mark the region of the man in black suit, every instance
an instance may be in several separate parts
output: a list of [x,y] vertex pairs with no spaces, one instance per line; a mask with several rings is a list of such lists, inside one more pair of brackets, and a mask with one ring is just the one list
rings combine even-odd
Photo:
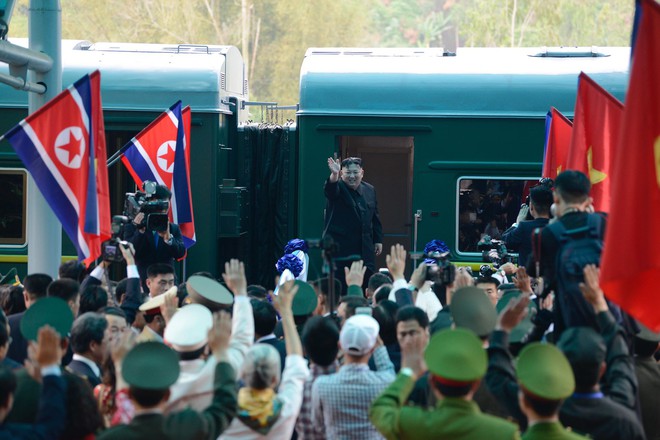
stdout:
[[[532,232],[537,228],[542,228],[546,226],[550,219],[550,209],[553,202],[553,194],[551,189],[544,185],[538,185],[530,190],[529,214],[533,217],[533,220],[521,221],[516,223],[503,234],[502,239],[506,246],[511,250],[518,251],[519,255],[519,265],[524,266],[526,265],[530,255],[532,246],[531,241]],[[522,208],[521,213],[526,211],[528,209]]]
[[[167,229],[163,231],[154,231],[146,229],[145,214],[140,212],[132,221],[124,226],[124,239],[132,243],[135,251],[135,259],[143,285],[144,291],[148,290],[146,283],[147,269],[150,265],[157,263],[163,263],[174,266],[175,260],[180,260],[187,254],[179,226],[169,222]],[[152,199],[168,201],[171,197],[171,193],[164,185],[159,185]],[[168,210],[166,209],[161,213],[166,214]]]
[[[325,221],[324,236],[329,235],[339,247],[334,257],[342,258],[351,255],[359,255],[367,269],[364,279],[368,280],[371,274],[375,272],[375,257],[381,253],[383,238],[382,227],[378,212],[376,193],[373,186],[362,181],[364,172],[360,158],[351,157],[343,160],[328,158],[328,165],[331,173],[325,184],[324,190],[326,198]],[[337,266],[337,279],[344,280],[344,267],[350,267],[351,261],[338,261]]]
[[88,312],[80,316],[75,320],[71,329],[71,333],[70,338],[73,351],[73,359],[67,366],[67,370],[70,372],[86,378],[92,388],[101,383],[101,369],[99,367],[103,362],[108,350],[107,345],[106,329],[108,325],[106,318],[100,314],[92,312]]
[[[20,325],[25,312],[9,315],[8,319],[12,341],[6,356],[22,365],[27,357],[27,341],[24,339],[20,330]],[[48,286],[53,280],[48,274],[30,274],[23,280],[24,288],[24,299],[27,310],[38,300],[47,296],[47,290]]]

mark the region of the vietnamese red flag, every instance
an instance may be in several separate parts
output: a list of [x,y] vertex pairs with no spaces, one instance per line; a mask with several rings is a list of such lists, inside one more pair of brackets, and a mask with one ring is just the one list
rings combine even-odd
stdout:
[[562,171],[566,169],[567,156],[571,141],[573,123],[561,113],[556,108],[552,107],[550,113],[551,118],[547,138],[543,166],[542,176],[553,179]]
[[601,285],[607,297],[654,331],[660,331],[660,293],[657,288],[660,277],[660,230],[657,226],[660,210],[660,5],[650,0],[642,1],[642,15],[635,46],[619,142],[612,166],[612,200],[601,264]]
[[584,73],[580,73],[579,78],[578,89],[570,148],[566,165],[566,169],[582,171],[589,176],[592,186],[591,194],[596,211],[610,212],[611,182],[610,170],[611,158],[619,136],[623,105],[615,98]]

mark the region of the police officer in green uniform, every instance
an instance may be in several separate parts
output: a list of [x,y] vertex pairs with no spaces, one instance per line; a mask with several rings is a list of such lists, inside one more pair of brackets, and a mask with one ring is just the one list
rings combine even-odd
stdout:
[[135,406],[135,416],[130,424],[113,427],[96,437],[100,440],[177,439],[216,439],[229,425],[236,412],[236,378],[234,370],[228,362],[226,353],[231,333],[231,317],[225,312],[219,312],[214,319],[214,324],[208,335],[208,344],[216,360],[214,395],[211,405],[202,412],[189,409],[163,416],[163,411],[170,394],[169,387],[175,383],[179,375],[179,363],[178,354],[160,342],[147,342],[138,344],[127,353],[117,372],[118,381],[117,388],[121,388],[120,378],[128,384],[130,397]]
[[421,340],[411,338],[409,343],[402,347],[402,368],[397,378],[373,403],[370,409],[370,419],[376,428],[388,439],[423,439],[432,438],[455,439],[520,439],[516,425],[507,421],[482,413],[471,399],[486,371],[487,356],[478,337],[468,330],[459,328],[440,331],[433,336],[424,354],[423,359],[428,367],[434,394],[439,398],[439,404],[432,410],[427,410],[417,407],[403,405],[414,385],[424,349]]
[[526,346],[520,353],[517,366],[517,376],[520,386],[518,397],[519,404],[528,421],[528,428],[521,439],[526,440],[578,440],[586,438],[565,429],[559,421],[559,410],[563,400],[571,395],[576,387],[572,369],[568,361],[561,351],[552,345],[537,343],[533,343]]

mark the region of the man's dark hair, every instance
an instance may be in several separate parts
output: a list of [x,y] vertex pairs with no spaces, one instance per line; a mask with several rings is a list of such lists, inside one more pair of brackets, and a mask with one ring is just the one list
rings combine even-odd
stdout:
[[277,323],[277,313],[273,306],[268,302],[256,299],[252,299],[251,302],[252,306],[255,330],[255,334],[261,337],[269,335],[273,332]]
[[588,363],[584,362],[582,363],[571,363],[575,379],[575,391],[579,393],[590,392],[600,379],[601,371],[601,364],[597,363]]
[[128,282],[128,278],[124,278],[117,283],[114,290],[115,294],[115,298],[117,303],[120,304],[122,303],[125,293],[126,294]]
[[47,293],[49,297],[56,297],[61,299],[66,302],[75,300],[76,296],[80,293],[80,284],[72,279],[66,278],[60,278],[62,279],[55,280],[48,286]]
[[108,323],[105,317],[98,313],[88,312],[79,316],[73,323],[70,334],[71,346],[74,353],[81,354],[87,352],[92,342],[102,343]]
[[25,301],[23,295],[24,288],[19,285],[15,286],[7,285],[2,285],[0,288],[0,306],[6,315],[10,315],[22,312],[26,310]]
[[159,276],[157,275],[173,274],[175,273],[174,269],[171,265],[164,263],[156,263],[151,265],[147,269],[147,278],[153,278]]
[[369,278],[368,283],[368,287],[373,293],[381,286],[385,284],[391,284],[392,282],[391,278],[385,274],[378,272],[376,272]]
[[15,393],[17,385],[16,378],[13,372],[9,368],[0,365],[0,408],[6,408],[8,405],[10,396],[11,396]]
[[88,285],[81,294],[80,299],[80,303],[79,314],[81,315],[87,312],[97,312],[102,308],[107,306],[108,302],[108,293],[103,287],[96,285]]
[[367,299],[361,296],[343,296],[341,299],[341,303],[345,303],[345,320],[355,315],[357,307],[370,307]]
[[247,292],[248,296],[262,300],[267,298],[267,289],[264,287],[260,285],[250,285],[248,286],[247,287]]
[[385,300],[389,299],[389,295],[393,286],[390,284],[387,284],[380,286],[378,290],[375,295],[375,300],[376,304],[378,304]]
[[634,336],[633,340],[633,344],[634,354],[639,357],[651,357],[658,349],[658,342],[651,341],[645,340]]
[[27,295],[31,301],[46,297],[47,295],[47,291],[48,285],[54,280],[49,275],[37,273],[38,274],[31,274],[26,276],[23,282],[24,287],[24,291]]
[[317,365],[325,367],[331,365],[335,360],[338,353],[339,329],[335,321],[329,317],[314,316],[307,321],[302,331],[301,339],[306,354],[309,359]]
[[549,417],[553,416],[558,413],[563,400],[548,400],[535,398],[535,397],[523,392],[523,397],[525,401],[532,409],[535,413],[542,417]]
[[362,159],[358,157],[350,157],[342,160],[341,165],[342,168],[348,167],[352,165],[356,165],[361,168],[362,166]]
[[417,321],[420,326],[425,329],[429,327],[429,319],[427,313],[419,307],[411,306],[407,306],[401,307],[398,311],[396,315],[396,324],[398,325],[399,322],[403,322],[413,320]]
[[563,200],[568,203],[583,203],[589,196],[591,185],[589,178],[582,172],[574,170],[567,170],[558,175],[555,181],[555,189]]
[[147,408],[152,408],[159,404],[165,397],[170,389],[160,390],[156,390],[146,389],[130,386],[129,389],[130,396],[141,406]]
[[487,276],[489,277],[480,277],[476,280],[475,284],[494,284],[497,289],[500,285],[500,281],[492,276]]
[[539,214],[546,215],[550,214],[550,208],[553,202],[553,197],[552,190],[548,187],[544,185],[541,185],[531,188],[530,193],[530,199],[535,209]]
[[100,412],[98,403],[94,396],[91,388],[86,380],[74,374],[62,374],[66,384],[66,421],[64,431],[59,438],[66,439],[79,439],[86,438],[93,434],[97,433],[103,426],[104,422]]
[[379,334],[385,346],[397,343],[396,322],[395,318],[399,307],[397,303],[388,300],[384,300],[377,305],[373,310],[373,318],[379,323],[380,329]]
[[113,306],[105,306],[98,310],[98,313],[105,315],[110,315],[120,317],[126,319],[126,315],[125,313],[121,308]]
[[70,260],[62,263],[58,270],[58,274],[60,279],[67,278],[81,283],[85,277],[86,273],[86,268],[80,261],[76,260]]

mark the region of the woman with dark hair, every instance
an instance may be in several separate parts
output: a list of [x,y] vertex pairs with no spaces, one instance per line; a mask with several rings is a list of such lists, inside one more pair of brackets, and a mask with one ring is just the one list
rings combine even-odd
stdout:
[[20,285],[0,285],[0,305],[7,316],[26,311],[25,301],[23,294],[23,287]]

